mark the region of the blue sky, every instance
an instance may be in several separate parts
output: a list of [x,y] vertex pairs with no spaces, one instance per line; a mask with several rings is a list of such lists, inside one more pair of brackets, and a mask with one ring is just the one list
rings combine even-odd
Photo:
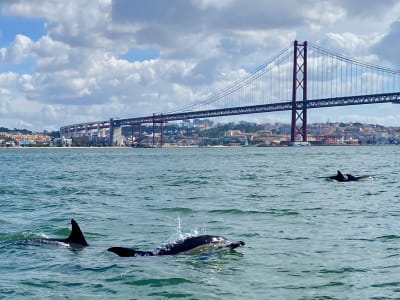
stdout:
[[[221,0],[217,1],[207,0],[153,0],[141,1],[119,0],[78,0],[62,1],[40,0],[36,1],[20,0],[10,1],[0,0],[0,126],[36,130],[57,130],[63,125],[121,117],[149,116],[154,112],[168,111],[195,103],[248,74],[277,54],[295,40],[307,40],[328,49],[362,61],[400,69],[400,2],[395,0],[324,0],[297,1],[293,0]],[[331,110],[316,110],[309,113],[309,122],[350,121],[400,126],[400,107],[392,105],[370,105]],[[240,116],[235,119],[259,122],[290,122],[287,113]]]
[[[45,19],[39,19],[26,17],[10,16],[0,16],[0,47],[7,47],[13,43],[15,38],[18,34],[26,36],[33,40],[37,40],[45,34]],[[0,66],[0,72],[15,72],[21,74],[33,71],[34,61],[33,59],[26,59],[18,63],[11,63],[4,61]]]
[[[1,42],[0,46],[4,47],[7,46],[13,42],[17,34],[21,34],[27,36],[33,40],[37,40],[45,34],[45,20],[27,17],[11,16],[2,15],[0,19],[0,32]],[[1,5],[0,8],[1,8],[5,5]]]
[[160,55],[160,51],[156,48],[132,48],[134,49],[130,49],[125,53],[122,54],[118,57],[121,59],[127,60],[131,62],[137,61],[142,62],[148,60],[158,59]]

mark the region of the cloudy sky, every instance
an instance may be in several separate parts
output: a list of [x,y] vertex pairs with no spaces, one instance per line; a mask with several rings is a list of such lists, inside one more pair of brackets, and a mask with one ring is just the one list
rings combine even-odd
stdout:
[[[261,65],[289,46],[294,40],[307,41],[356,59],[400,70],[400,0],[212,0],[70,0],[66,1],[48,0],[0,0],[0,126],[36,130],[58,130],[60,126],[82,122],[150,115],[154,112],[168,111],[203,99],[206,94],[242,77],[257,66]],[[385,104],[309,111],[309,122],[354,121],[400,126],[400,105]],[[290,112],[240,116],[242,120],[264,122],[290,122]]]

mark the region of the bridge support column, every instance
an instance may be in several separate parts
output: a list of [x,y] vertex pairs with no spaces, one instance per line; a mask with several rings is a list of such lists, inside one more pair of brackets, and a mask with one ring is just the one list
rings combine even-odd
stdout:
[[117,126],[114,126],[113,135],[113,145],[118,146],[123,146],[123,139],[122,132],[122,128],[121,126],[115,127]]
[[[162,149],[163,145],[164,131],[163,124],[164,126],[164,124],[163,120],[161,120],[160,126],[161,127],[160,130],[160,146]],[[161,115],[161,119],[162,119],[162,113]]]
[[113,118],[110,118],[109,129],[109,143],[108,141],[109,146],[113,146],[113,142],[114,126],[114,122]]
[[160,120],[156,120],[156,115],[157,114],[153,113],[153,118],[152,123],[153,127],[152,138],[152,144],[154,148],[156,145],[157,140],[156,139],[156,127],[157,129],[156,123],[159,123],[160,125],[160,139],[159,137],[160,142],[160,146],[162,149],[163,143],[163,137],[164,131],[163,126],[164,122],[162,117],[162,113],[158,119]]
[[134,142],[134,127],[132,124],[131,129],[131,146],[133,146]]
[[[293,76],[292,99],[292,109],[291,132],[291,142],[294,143],[298,141],[298,137],[300,137],[302,142],[307,142],[307,41],[304,41],[302,45],[296,40],[294,43],[294,53]],[[302,100],[301,105],[297,105],[298,98],[300,102]]]
[[153,119],[152,126],[153,124],[152,129],[152,147],[155,147],[155,115],[153,112]]
[[109,146],[121,146],[123,145],[122,128],[119,122],[118,121],[114,121],[111,117],[109,125]]
[[160,145],[161,149],[163,147],[164,139],[164,133],[163,122],[161,122],[160,127],[161,125],[160,132]]

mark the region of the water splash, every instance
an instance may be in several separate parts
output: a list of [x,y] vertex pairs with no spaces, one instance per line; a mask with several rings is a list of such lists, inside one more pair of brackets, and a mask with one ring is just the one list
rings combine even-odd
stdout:
[[178,224],[177,225],[177,234],[181,233],[181,220],[179,215],[178,214],[177,220]]
[[178,216],[176,220],[177,220],[176,232],[169,237],[167,242],[170,244],[172,244],[183,240],[190,237],[198,236],[199,234],[199,232],[197,228],[191,229],[190,232],[182,232],[182,228],[180,216]]

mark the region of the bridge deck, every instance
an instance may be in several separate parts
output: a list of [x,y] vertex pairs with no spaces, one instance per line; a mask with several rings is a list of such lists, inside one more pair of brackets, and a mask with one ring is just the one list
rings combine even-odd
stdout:
[[[209,118],[235,115],[260,113],[281,111],[292,110],[292,101],[270,104],[247,106],[235,107],[219,109],[177,113],[165,114],[155,114],[151,116],[121,119],[113,120],[112,126],[116,127],[138,125],[148,123],[159,123],[171,121],[192,119],[199,118]],[[305,104],[307,109],[340,106],[371,104],[384,103],[393,103],[400,104],[400,92],[395,93],[375,94],[321,99],[307,100]],[[64,134],[99,128],[109,128],[109,120],[104,121],[90,122],[60,127],[60,131],[62,135]],[[303,109],[304,101],[296,101],[296,109]]]
[[[125,126],[142,124],[147,123],[158,123],[179,120],[217,117],[234,115],[249,114],[271,112],[291,110],[292,108],[292,101],[270,104],[235,107],[211,110],[165,114],[160,114],[144,117],[114,120],[113,122],[113,126]],[[355,96],[333,98],[309,100],[306,103],[307,109],[340,106],[385,103],[400,103],[400,92],[398,93],[394,93],[378,94]],[[304,104],[303,101],[296,101],[296,109],[302,109]]]

